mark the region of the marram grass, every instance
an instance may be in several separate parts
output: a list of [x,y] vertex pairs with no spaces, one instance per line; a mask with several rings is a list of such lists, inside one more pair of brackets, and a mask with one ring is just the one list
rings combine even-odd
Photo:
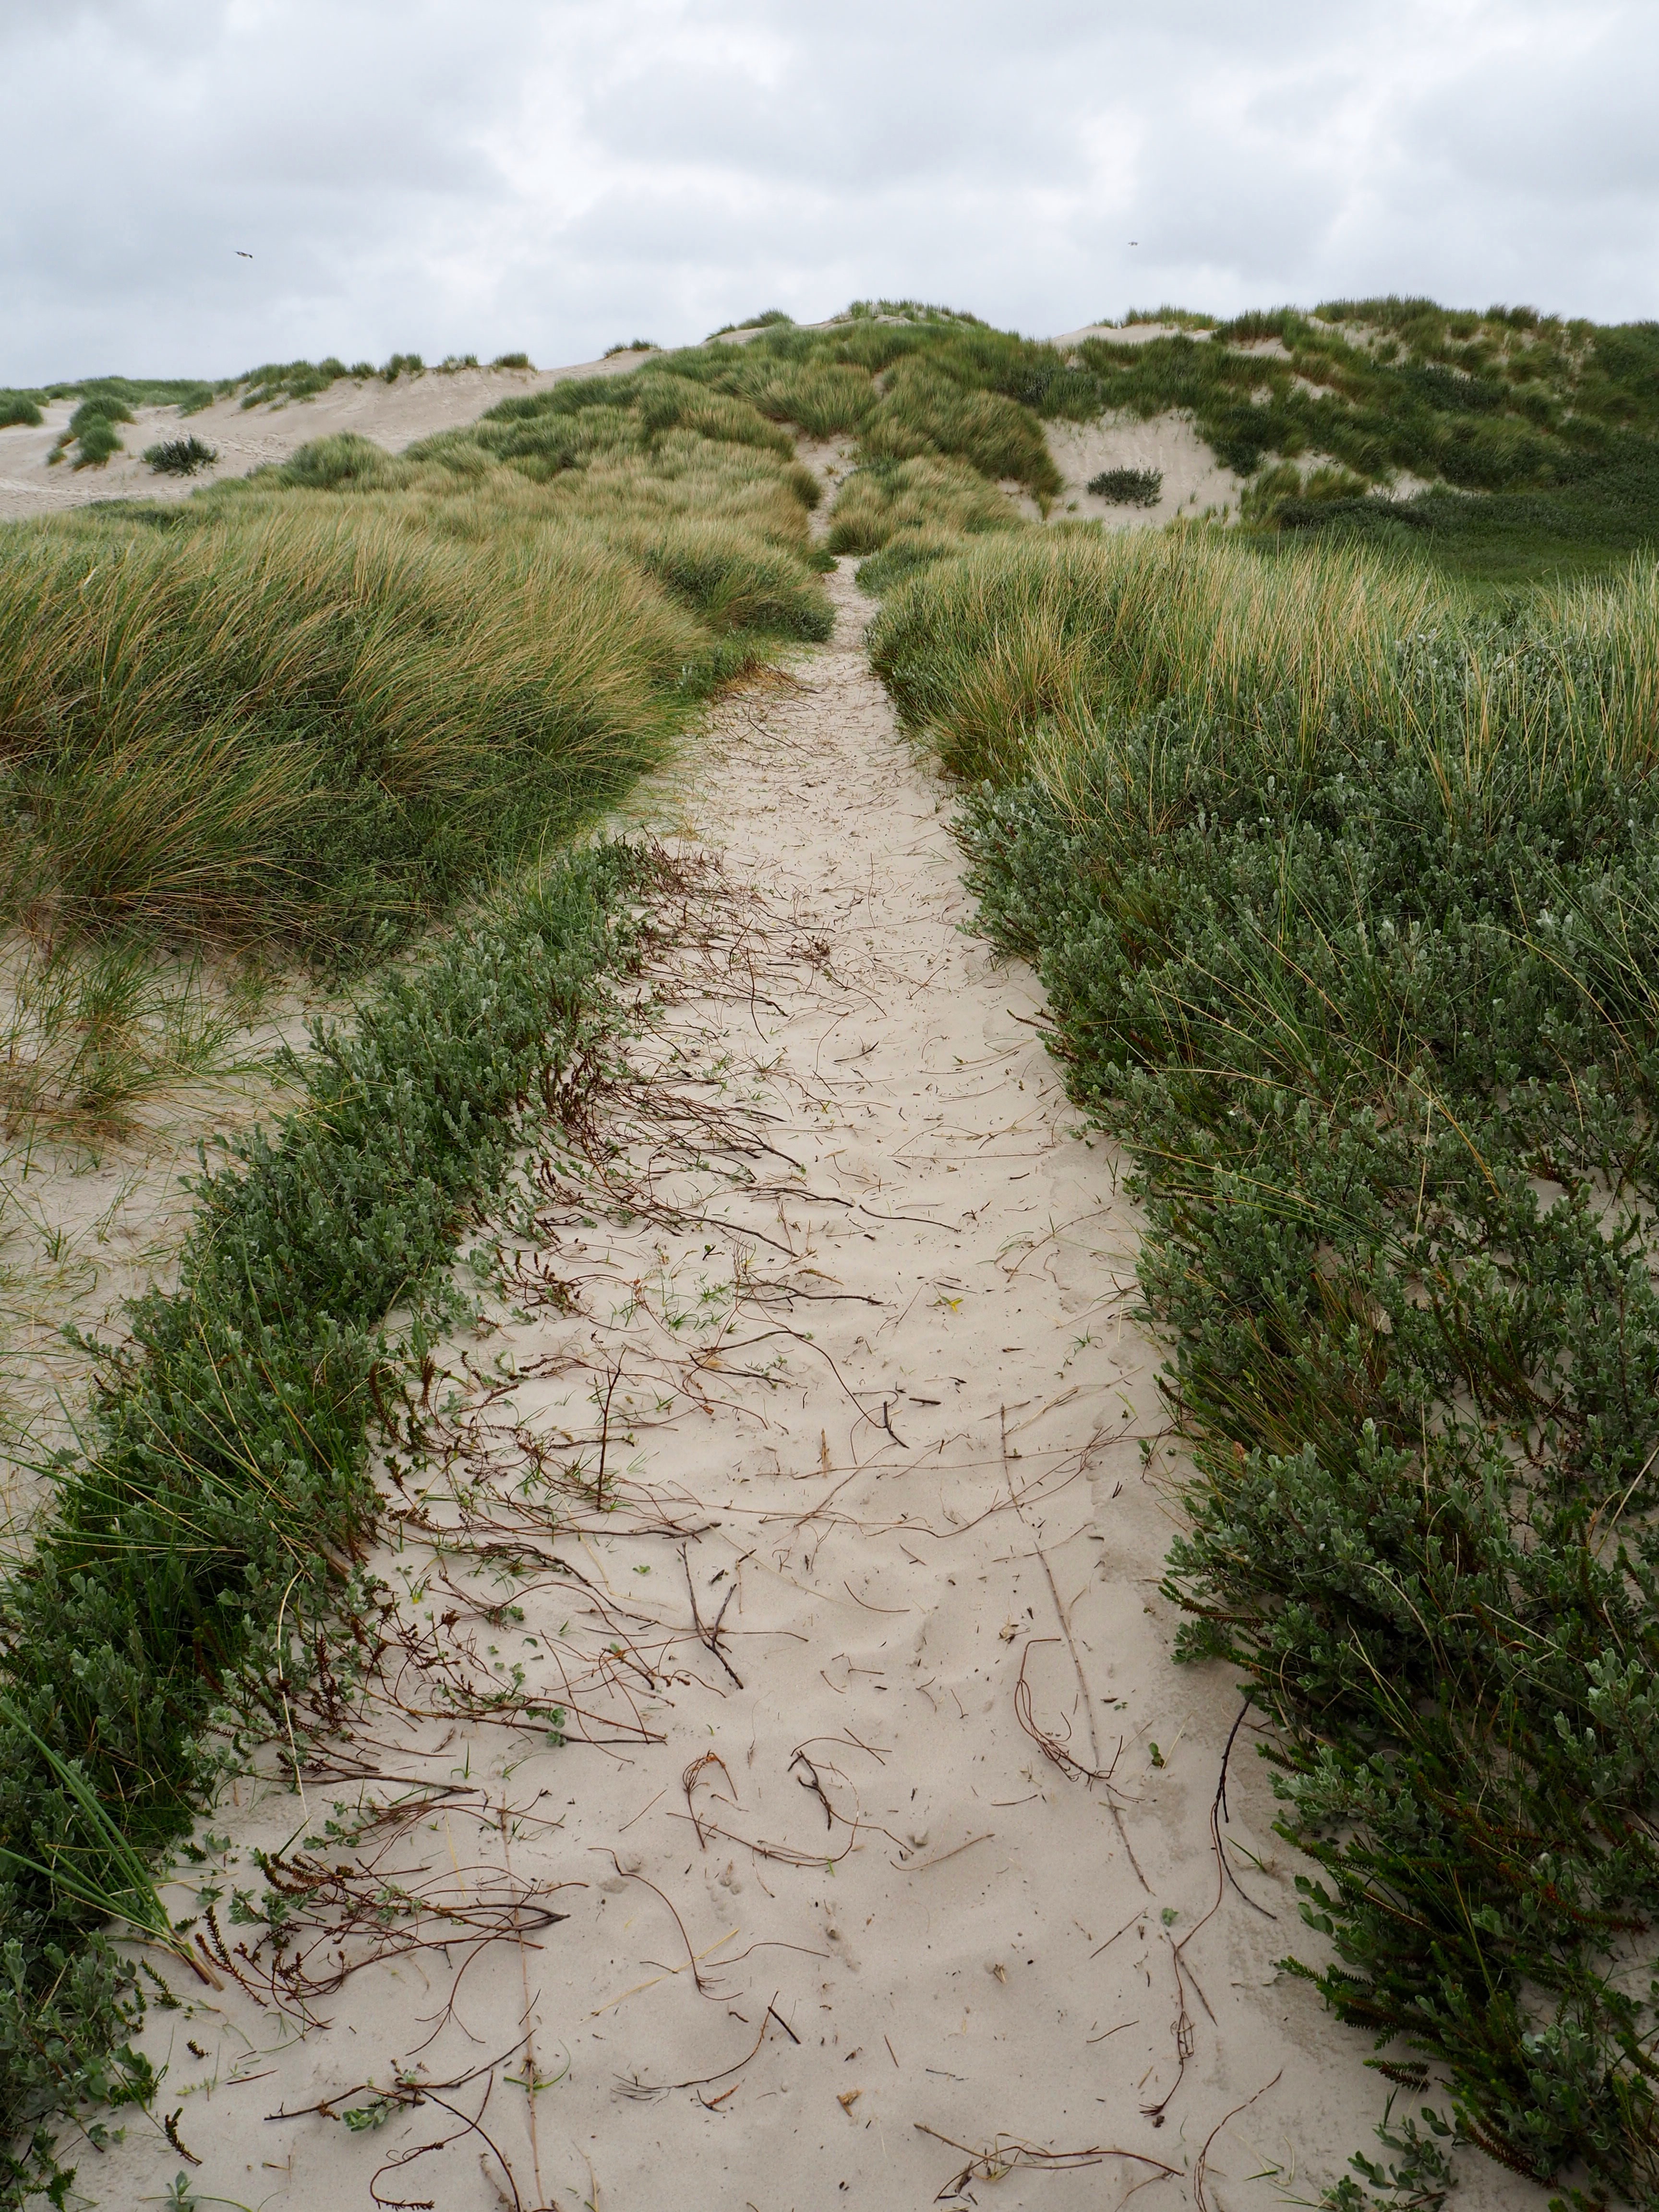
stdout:
[[143,927],[333,960],[390,947],[469,890],[486,865],[569,831],[660,753],[678,718],[725,669],[740,664],[641,562],[590,534],[524,526],[477,541],[418,527],[417,518],[287,495],[161,531],[120,522],[14,532],[0,564],[0,720],[13,886],[36,927]]

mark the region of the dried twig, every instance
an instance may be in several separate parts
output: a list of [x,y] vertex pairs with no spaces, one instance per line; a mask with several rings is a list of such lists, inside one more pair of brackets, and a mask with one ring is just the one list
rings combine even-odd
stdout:
[[1070,1778],[1110,1784],[1111,1769],[1102,1770],[1088,1767],[1067,1749],[1066,1742],[1039,1725],[1035,1720],[1032,1697],[1026,1671],[1032,1650],[1061,1641],[1056,1638],[1031,1638],[1025,1643],[1014,1692],[1014,1711],[1023,1729],[1036,1741],[1051,1762]]
[[733,1805],[738,1803],[732,1778],[724,1760],[718,1753],[710,1750],[688,1765],[682,1777],[682,1785],[700,1847],[706,1850],[707,1837],[697,1814],[694,1800],[694,1790],[698,1778],[711,1766],[718,1767],[726,1780]]
[[800,2039],[775,2010],[777,1991],[767,2005],[756,2040],[747,2052],[731,2065],[710,2075],[667,2083],[653,2084],[640,2081],[637,2077],[618,2077],[619,2087],[623,2094],[637,2099],[653,2099],[677,2090],[702,2088],[727,2079],[747,2066],[758,2053],[766,2037],[769,2023],[775,2022],[789,2038],[792,2043],[799,2045]]
[[719,1639],[725,1614],[738,1588],[735,1578],[728,1588],[718,1613],[712,1624],[705,1624],[701,1616],[690,1571],[687,1547],[682,1545],[681,1554],[690,1602],[694,1628],[699,1640],[720,1663],[733,1685],[741,1691],[745,1686],[720,1647]]
[[1176,2178],[1179,2169],[1148,2155],[1115,2146],[1091,2146],[1071,2151],[1054,2151],[998,2134],[989,2148],[976,2150],[919,2121],[913,2124],[916,2130],[966,2155],[969,2163],[935,2195],[936,2204],[965,2200],[964,2193],[970,2181],[996,2182],[1018,2168],[1049,2172],[1073,2171],[1096,2166],[1115,2158],[1151,2169],[1153,2178]]
[[673,1918],[685,1948],[694,1983],[700,1995],[714,2002],[720,1994],[704,1981],[697,1958],[678,1911],[664,1891],[641,1874],[624,1868],[614,1850],[604,1846],[591,1846],[610,1857],[618,1876],[626,1881],[636,1881],[651,1890],[666,1906]]
[[1226,1857],[1219,1824],[1230,1820],[1225,1795],[1228,1765],[1234,1743],[1250,1708],[1248,1698],[1242,1705],[1226,1739],[1210,1813],[1210,1828],[1217,1861],[1223,1875],[1249,1909],[1274,1922],[1278,1916],[1253,1899],[1243,1889]]
[[1193,2181],[1194,2198],[1196,2212],[1212,2212],[1206,2186],[1209,2153],[1215,2140],[1233,2118],[1255,2102],[1282,2079],[1282,2069],[1267,2084],[1232,2109],[1212,2129],[1199,2154],[1194,2168]]

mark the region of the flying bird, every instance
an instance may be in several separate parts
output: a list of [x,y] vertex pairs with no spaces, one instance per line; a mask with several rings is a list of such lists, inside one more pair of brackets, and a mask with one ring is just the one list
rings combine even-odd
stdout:
[[254,258],[252,252],[242,249],[235,249],[238,258]]

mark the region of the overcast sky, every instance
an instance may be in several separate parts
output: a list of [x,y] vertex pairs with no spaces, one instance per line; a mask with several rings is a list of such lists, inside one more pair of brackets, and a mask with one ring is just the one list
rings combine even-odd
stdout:
[[0,0],[0,383],[100,373],[228,374],[270,358],[526,349],[544,365],[580,360],[635,335],[675,344],[771,305],[812,320],[860,296],[922,296],[1041,335],[1165,301],[1218,311],[1398,289],[1475,306],[1501,300],[1608,320],[1659,315],[1659,8],[1653,0]]

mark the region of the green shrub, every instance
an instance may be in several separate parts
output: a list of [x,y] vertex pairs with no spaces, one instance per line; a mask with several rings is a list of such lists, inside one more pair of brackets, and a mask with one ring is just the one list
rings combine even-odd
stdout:
[[494,369],[531,369],[533,366],[528,355],[521,350],[500,354],[489,365]]
[[39,427],[44,419],[39,404],[32,395],[22,392],[0,392],[0,428],[20,425]]
[[1086,488],[1090,494],[1112,503],[1147,507],[1157,506],[1162,495],[1162,471],[1122,467],[1103,471],[1089,480]]
[[145,449],[143,458],[155,473],[191,476],[217,462],[218,451],[192,435],[188,438],[161,442]]

